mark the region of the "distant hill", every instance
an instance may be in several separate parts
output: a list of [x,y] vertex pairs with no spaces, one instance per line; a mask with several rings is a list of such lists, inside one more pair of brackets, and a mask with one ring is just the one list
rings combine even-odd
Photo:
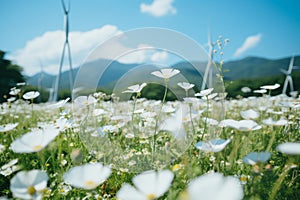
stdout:
[[[264,58],[254,57],[248,57],[241,60],[233,61],[228,62],[224,64],[224,70],[228,70],[229,71],[224,74],[227,80],[234,80],[243,79],[248,78],[246,79],[252,78],[267,77],[275,75],[279,75],[283,73],[280,72],[280,68],[286,69],[287,71],[290,61],[291,57],[273,60]],[[300,56],[295,56],[294,63],[294,65],[299,66],[300,66]]]
[[[274,60],[264,58],[254,57],[248,57],[243,59],[234,61],[230,61],[224,64],[223,69],[227,71],[224,75],[225,80],[235,80],[255,78],[266,77],[277,75],[281,75],[280,68],[287,69],[290,61],[290,57]],[[123,64],[116,61],[98,60],[93,63],[89,63],[92,69],[94,68],[96,69],[103,64],[110,63],[110,67],[105,71],[98,84],[100,87],[104,87],[113,88],[117,81],[128,72],[141,65],[139,64]],[[204,64],[199,62],[192,62],[192,64],[187,62],[180,62],[173,65],[173,68],[180,69],[183,76],[187,77],[188,81],[195,84],[199,87],[201,83],[201,77],[198,71],[194,69],[193,65],[197,65],[202,67],[204,70]],[[45,73],[39,73],[31,77],[27,77],[28,84],[35,86],[39,85],[45,88],[53,88],[54,83],[55,85],[56,76]],[[69,71],[64,71],[61,76],[60,88],[65,89],[69,88]],[[147,77],[144,75],[150,74],[150,72],[156,69],[155,66],[148,65],[143,68],[144,72],[142,81],[146,81]],[[86,81],[88,81],[94,74],[90,72],[94,71],[90,69],[86,75]],[[294,65],[300,66],[300,56],[295,56]],[[76,68],[73,70],[75,78],[78,72],[79,68]],[[140,74],[135,74],[135,76],[140,76]]]

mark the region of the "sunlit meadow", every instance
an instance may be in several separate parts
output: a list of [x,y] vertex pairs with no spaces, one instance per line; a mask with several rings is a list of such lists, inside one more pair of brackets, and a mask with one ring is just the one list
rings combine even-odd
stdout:
[[[164,97],[160,100],[148,100],[140,96],[147,83],[141,83],[124,88],[123,92],[132,95],[129,101],[119,101],[118,96],[98,92],[85,96],[79,96],[71,101],[69,98],[55,103],[33,103],[40,93],[34,91],[23,94],[22,85],[11,89],[11,95],[16,97],[1,105],[0,114],[1,123],[0,128],[0,193],[1,199],[118,199],[122,200],[143,199],[147,200],[160,199],[177,199],[181,200],[192,199],[216,200],[255,199],[299,199],[300,193],[300,126],[300,98],[283,95],[272,96],[272,90],[278,89],[279,85],[266,85],[254,91],[262,96],[236,99],[226,99],[224,93],[218,92],[213,88],[208,88],[192,95],[188,91],[193,88],[195,83],[180,82],[175,86],[184,91],[185,98],[174,101],[165,101],[171,78],[180,74],[180,69],[164,68],[150,74],[164,80],[165,86]],[[225,111],[216,109],[215,105],[222,105]]]

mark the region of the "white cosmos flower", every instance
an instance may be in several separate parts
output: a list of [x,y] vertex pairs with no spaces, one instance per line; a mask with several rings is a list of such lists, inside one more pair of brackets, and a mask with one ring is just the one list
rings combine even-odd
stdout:
[[218,95],[217,93],[214,93],[210,94],[206,96],[202,96],[202,99],[205,100],[210,100],[214,98]]
[[217,139],[215,140],[210,140],[206,142],[199,141],[201,142],[196,143],[195,147],[200,150],[202,151],[209,152],[218,152],[223,150],[231,140],[229,139],[225,140],[221,139]]
[[65,117],[60,117],[57,121],[56,119],[55,126],[60,130],[58,131],[63,131],[67,129],[72,128],[72,121],[69,119],[63,118]]
[[184,114],[182,109],[178,109],[176,112],[169,117],[164,120],[163,121],[160,125],[159,128],[159,130],[165,130],[171,132],[171,133],[176,139],[180,139],[185,138],[186,134],[183,123],[182,116]]
[[291,143],[293,142],[286,142],[288,143],[283,143],[278,145],[277,148],[277,150],[283,153],[287,154],[296,155],[300,155],[300,143],[295,143],[297,142]]
[[53,126],[44,126],[46,127],[40,129],[36,129],[22,136],[11,143],[10,148],[10,149],[16,153],[26,153],[37,152],[41,150],[48,145],[51,141],[55,139],[55,138],[59,133],[59,129],[58,129]]
[[60,108],[64,106],[70,99],[69,97],[63,100],[58,101],[57,103],[56,103],[48,106],[51,108]]
[[128,90],[123,91],[122,93],[140,93],[143,88],[148,84],[146,83],[142,83],[140,86],[139,84],[133,85],[128,87]]
[[183,101],[190,104],[197,103],[199,102],[199,99],[194,97],[186,97],[182,99],[185,100]]
[[0,132],[7,132],[12,130],[16,128],[18,124],[19,123],[11,123],[4,125],[0,125]]
[[73,186],[73,187],[85,189],[89,190],[94,189],[100,185],[102,183],[109,177],[111,173],[111,169],[107,166],[103,166],[102,163],[90,163],[83,165],[74,167],[64,174],[64,182]]
[[121,188],[117,193],[117,199],[122,200],[152,200],[156,199],[160,197],[166,192],[167,192],[169,188],[171,185],[174,175],[171,171],[167,170],[157,171],[159,172],[151,171],[147,171],[140,174],[134,177],[133,177],[132,181],[134,185],[134,186],[131,185],[127,183],[123,184]]
[[77,106],[82,107],[80,106],[85,106],[94,104],[98,101],[91,95],[87,96],[81,96],[77,97],[74,101],[74,105]]
[[269,119],[262,120],[263,123],[270,126],[284,126],[288,124],[288,121],[284,119],[279,119],[281,120],[276,121],[271,118],[267,118]]
[[271,153],[267,152],[252,152],[247,155],[242,159],[244,163],[254,165],[257,163],[263,163],[269,160],[271,156]]
[[11,179],[10,184],[10,189],[12,192],[14,197],[22,199],[34,199],[39,200],[37,199],[42,199],[43,192],[46,188],[47,187],[48,175],[44,172],[40,170],[32,170],[30,171],[23,171],[19,172]]
[[27,100],[31,100],[39,96],[41,94],[37,91],[32,91],[25,93],[23,96],[23,98]]
[[224,177],[221,173],[214,173],[210,174],[206,174],[196,178],[189,183],[187,190],[186,199],[191,200],[200,200],[198,199],[205,200],[239,200],[243,199],[243,189],[241,184],[238,178],[231,176]]
[[164,79],[168,79],[178,74],[179,72],[180,74],[180,71],[176,69],[166,68],[164,69],[159,70],[161,71],[155,71],[151,73],[151,74]]
[[225,119],[227,120],[222,120],[219,125],[221,127],[231,127],[241,131],[249,131],[258,130],[262,128],[260,125],[258,125],[255,121],[251,120],[242,120],[238,121],[231,119]]
[[269,90],[274,90],[280,87],[280,84],[277,84],[277,83],[273,85],[267,85],[259,87],[262,89]]
[[202,118],[203,122],[204,122],[210,125],[215,126],[219,124],[220,123],[216,120],[211,118],[204,117]]
[[255,90],[252,92],[257,93],[263,94],[267,92],[267,90],[265,89],[261,89],[259,90]]
[[195,96],[198,96],[203,97],[208,95],[212,93],[211,92],[215,89],[214,88],[211,88],[203,90],[198,93],[195,94]]
[[11,97],[7,99],[7,102],[12,102],[16,100],[16,97]]
[[12,160],[6,164],[2,166],[0,170],[0,174],[2,174],[4,176],[8,176],[16,171],[20,169],[20,167],[16,165],[18,161],[18,159],[14,159]]
[[5,150],[5,146],[2,144],[0,144],[0,153],[1,153]]
[[187,91],[188,90],[194,87],[196,85],[192,84],[188,83],[189,82],[179,82],[177,85],[181,87],[183,89]]
[[10,90],[9,94],[14,96],[19,94],[21,91],[20,89],[15,88],[11,88],[11,92]]
[[242,118],[247,119],[255,119],[259,117],[259,113],[251,109],[245,111],[241,111],[240,113],[242,117]]
[[103,109],[94,109],[93,111],[93,115],[96,116],[102,115],[108,113]]
[[251,89],[248,87],[242,87],[241,90],[243,93],[247,93],[251,92]]

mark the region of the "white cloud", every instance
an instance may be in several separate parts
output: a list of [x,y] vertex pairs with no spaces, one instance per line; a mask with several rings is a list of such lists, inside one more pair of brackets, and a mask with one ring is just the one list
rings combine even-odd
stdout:
[[140,6],[140,11],[143,13],[148,13],[156,17],[160,17],[169,14],[174,14],[177,12],[175,7],[173,7],[172,2],[173,4],[173,0],[154,0],[151,5],[143,3]]
[[[10,59],[14,60],[20,66],[24,67],[25,74],[29,75],[33,75],[41,70],[41,65],[43,65],[43,69],[48,73],[53,74],[57,74],[63,46],[65,38],[65,32],[61,30],[56,31],[47,32],[40,36],[28,41],[24,48],[20,49],[13,53]],[[88,55],[90,51],[94,49],[98,45],[113,36],[122,32],[116,26],[110,25],[105,25],[103,27],[84,32],[80,32],[76,31],[69,33],[69,44],[70,42],[72,61],[73,67],[78,67]],[[68,70],[67,54],[66,53],[64,63],[63,70]]]
[[255,35],[247,37],[242,46],[237,49],[234,54],[234,57],[238,57],[239,56],[248,50],[256,46],[257,46],[261,39],[262,35],[263,34],[258,34],[256,35]]
[[161,62],[167,59],[168,55],[166,51],[162,51],[158,52],[153,53],[152,57],[151,55],[151,61],[156,62]]

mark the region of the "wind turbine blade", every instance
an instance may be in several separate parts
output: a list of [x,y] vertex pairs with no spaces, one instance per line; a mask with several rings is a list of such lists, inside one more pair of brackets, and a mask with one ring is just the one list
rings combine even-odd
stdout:
[[293,68],[294,60],[294,56],[292,56],[290,62],[288,70],[289,75],[290,74]]
[[280,71],[286,75],[288,75],[288,71],[283,69],[280,69]]

